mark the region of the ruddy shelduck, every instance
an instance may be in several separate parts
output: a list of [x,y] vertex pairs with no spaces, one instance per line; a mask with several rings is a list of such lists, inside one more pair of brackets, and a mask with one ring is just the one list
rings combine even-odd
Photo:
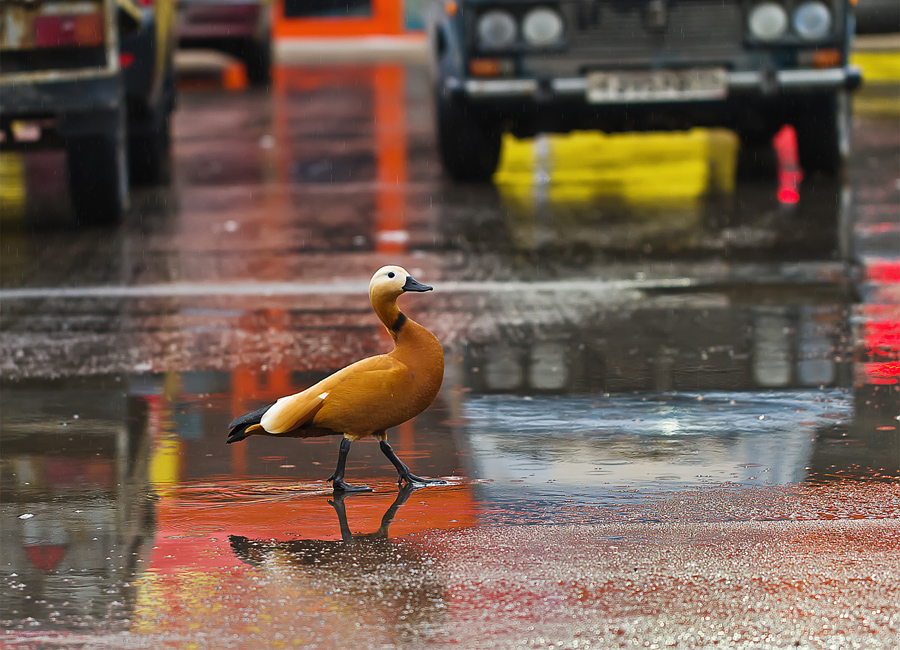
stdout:
[[237,418],[229,426],[228,443],[237,442],[251,435],[264,435],[305,438],[332,435],[343,435],[336,469],[329,479],[335,492],[370,491],[369,487],[348,485],[344,480],[346,460],[352,442],[370,436],[379,440],[381,450],[399,472],[398,483],[416,486],[445,481],[418,477],[397,457],[386,438],[386,430],[407,421],[425,410],[435,399],[443,380],[444,358],[442,346],[434,334],[402,313],[397,304],[398,297],[407,292],[425,292],[434,289],[413,279],[406,270],[398,266],[385,266],[375,273],[369,284],[369,297],[374,310],[394,341],[394,349],[389,353],[360,360],[334,373],[302,392],[282,398],[273,403]]

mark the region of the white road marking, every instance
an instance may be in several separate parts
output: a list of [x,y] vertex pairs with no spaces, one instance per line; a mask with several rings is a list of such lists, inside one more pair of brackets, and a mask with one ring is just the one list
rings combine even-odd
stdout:
[[[0,301],[47,299],[73,299],[106,298],[110,299],[187,297],[204,296],[278,296],[367,295],[368,282],[302,283],[278,282],[249,282],[245,283],[173,283],[130,286],[109,285],[67,287],[43,287],[0,289]],[[575,291],[592,292],[608,292],[692,287],[701,283],[688,278],[671,278],[656,280],[613,280],[607,281],[595,279],[530,282],[475,281],[434,283],[435,292],[443,293],[530,293]]]

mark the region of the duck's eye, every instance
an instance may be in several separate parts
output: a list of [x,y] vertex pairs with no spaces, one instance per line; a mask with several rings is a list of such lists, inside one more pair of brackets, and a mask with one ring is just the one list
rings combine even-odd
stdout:
[[395,273],[393,272],[388,272],[387,277],[389,278],[393,278],[395,277]]

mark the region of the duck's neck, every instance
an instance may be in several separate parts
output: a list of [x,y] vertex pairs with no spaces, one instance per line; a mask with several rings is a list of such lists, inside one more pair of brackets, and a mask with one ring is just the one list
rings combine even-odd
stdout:
[[427,329],[409,318],[399,310],[396,300],[374,306],[375,311],[394,341],[395,347],[393,354],[402,355],[407,352],[419,354],[434,346],[441,347],[435,336]]
[[399,331],[401,330],[408,319],[400,310],[395,300],[380,302],[373,305],[375,311],[381,321],[391,335],[396,345]]

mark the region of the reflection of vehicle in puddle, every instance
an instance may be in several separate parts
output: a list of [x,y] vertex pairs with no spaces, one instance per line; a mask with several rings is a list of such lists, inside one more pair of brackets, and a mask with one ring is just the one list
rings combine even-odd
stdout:
[[153,540],[153,511],[146,496],[149,449],[147,433],[135,404],[122,394],[121,377],[102,380],[28,383],[4,387],[2,471],[2,506],[2,582],[13,587],[4,591],[4,625],[26,622],[30,629],[66,629],[87,621],[110,626],[125,625],[134,606],[135,590],[131,585]]
[[513,500],[513,494],[530,487],[532,498],[558,493],[580,493],[584,491],[608,506],[616,502],[703,485],[712,486],[736,482],[752,485],[791,484],[802,481],[813,448],[813,433],[818,423],[852,419],[851,405],[839,390],[820,392],[818,400],[803,391],[781,391],[776,398],[770,394],[729,391],[705,393],[653,393],[625,396],[594,395],[522,398],[498,395],[471,400],[465,407],[475,475],[493,478],[490,496],[501,501]]
[[[491,521],[560,521],[557,500],[571,494],[601,507],[578,505],[579,516],[614,519],[626,504],[632,517],[640,500],[685,489],[733,486],[798,485],[814,481],[895,480],[900,468],[897,377],[887,375],[882,360],[896,357],[896,335],[890,320],[850,321],[855,293],[839,272],[830,278],[817,263],[818,281],[780,273],[680,289],[631,286],[639,297],[602,292],[585,282],[579,290],[553,291],[551,282],[529,302],[521,296],[499,296],[487,306],[497,312],[481,316],[461,358],[460,378],[470,392],[461,409],[471,450],[469,476],[493,480],[489,486],[475,485],[478,499],[494,506],[485,516]],[[703,517],[721,517],[721,506],[713,496],[698,506]]]
[[[745,253],[769,256],[780,250],[796,258],[832,256],[834,250],[846,256],[846,236],[841,227],[847,219],[848,192],[834,179],[812,178],[802,185],[796,172],[796,138],[791,128],[779,134],[778,158],[752,161],[753,150],[740,150],[737,138],[729,131],[697,129],[686,133],[669,133],[605,135],[595,132],[543,136],[527,141],[505,136],[500,168],[495,177],[511,247],[518,251],[542,254],[586,249],[629,256],[663,255],[684,256],[703,250],[730,255]],[[752,167],[753,173],[740,171]]]
[[[884,516],[894,510],[889,503],[854,506],[851,499],[840,505],[832,503],[840,485],[863,488],[873,482],[895,483],[900,475],[900,439],[897,392],[868,386],[855,388],[852,393],[839,389],[753,391],[644,392],[633,394],[534,395],[528,396],[502,394],[473,396],[463,405],[469,454],[469,476],[490,479],[490,484],[475,483],[476,500],[482,504],[482,523],[564,522],[571,518],[600,522],[629,520],[793,518],[801,512],[840,510],[843,516]],[[690,511],[678,511],[688,498]]]
[[840,289],[826,290],[820,305],[808,302],[810,288],[796,287],[793,296],[785,294],[781,304],[752,304],[752,291],[740,288],[697,296],[660,295],[639,305],[596,306],[577,323],[563,321],[528,326],[497,322],[495,332],[466,346],[465,383],[477,392],[580,393],[646,390],[753,390],[767,388],[842,386],[849,384],[850,370],[847,355],[835,356],[844,346],[849,330]]

